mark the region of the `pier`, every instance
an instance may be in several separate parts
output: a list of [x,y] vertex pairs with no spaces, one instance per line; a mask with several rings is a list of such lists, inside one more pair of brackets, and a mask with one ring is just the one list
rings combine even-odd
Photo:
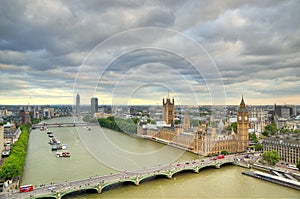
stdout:
[[273,175],[259,171],[245,171],[241,173],[245,175],[246,175],[260,179],[270,182],[278,184],[295,189],[300,190],[300,182],[293,180],[278,176],[274,175]]

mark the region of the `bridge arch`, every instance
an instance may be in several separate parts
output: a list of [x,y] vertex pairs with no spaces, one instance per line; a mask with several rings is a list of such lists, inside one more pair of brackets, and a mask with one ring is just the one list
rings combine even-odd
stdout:
[[59,193],[61,194],[61,199],[66,198],[64,197],[75,195],[79,195],[89,193],[98,193],[98,192],[97,188],[90,187],[88,188],[84,188],[75,190],[65,191],[67,192],[63,192]]
[[219,164],[220,166],[225,165],[234,165],[234,162],[220,162]]
[[136,183],[135,179],[126,179],[124,180],[116,181],[114,182],[106,183],[101,186],[102,191],[105,191],[109,189],[112,189],[119,186],[120,184],[120,186],[125,184],[129,184],[136,185]]
[[52,196],[43,196],[39,197],[36,197],[36,199],[56,199],[58,197]]
[[177,170],[173,172],[172,171],[172,176],[170,177],[172,177],[177,174],[184,172],[191,172],[198,173],[198,169],[195,167],[193,168],[185,168]]
[[147,181],[147,179],[151,180],[152,177],[154,181],[154,178],[161,176],[167,178],[169,178],[169,175],[166,173],[158,173],[156,174],[152,174],[140,177],[139,180],[139,184],[145,181]]
[[208,165],[205,165],[201,166],[203,165],[199,166],[199,170],[198,171],[205,169],[211,168],[215,168],[213,169],[218,168],[217,165],[218,164],[212,164]]

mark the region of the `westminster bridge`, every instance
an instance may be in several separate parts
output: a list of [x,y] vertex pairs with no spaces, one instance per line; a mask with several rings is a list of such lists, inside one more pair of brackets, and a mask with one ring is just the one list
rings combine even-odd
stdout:
[[87,127],[92,126],[99,126],[99,124],[97,123],[79,123],[69,122],[67,123],[49,123],[35,124],[31,127],[34,129],[37,128],[41,128],[43,129],[40,130],[44,130],[43,128],[47,128],[58,127],[72,127],[83,126]]
[[224,164],[237,164],[236,160],[237,156],[231,155],[232,156],[227,156],[223,159],[218,159],[215,157],[203,159],[187,161],[183,162],[155,166],[132,171],[126,171],[99,176],[94,176],[89,178],[72,181],[68,181],[44,186],[40,187],[35,187],[33,191],[24,193],[11,193],[1,194],[0,197],[5,196],[5,198],[51,198],[60,199],[66,196],[83,191],[87,191],[91,192],[100,193],[103,191],[121,183],[131,183],[137,186],[143,181],[147,179],[151,179],[156,176],[164,176],[171,179],[175,174],[184,171],[191,171],[197,173],[202,169],[207,167],[220,168]]

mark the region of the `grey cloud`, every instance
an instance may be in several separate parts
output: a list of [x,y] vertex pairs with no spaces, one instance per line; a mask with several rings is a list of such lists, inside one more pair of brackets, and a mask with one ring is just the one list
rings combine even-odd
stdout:
[[[8,77],[23,77],[24,85],[45,90],[50,89],[72,89],[74,82],[81,85],[77,89],[93,92],[102,69],[103,60],[109,60],[115,56],[109,51],[105,54],[99,55],[86,66],[79,67],[91,50],[106,39],[115,34],[134,28],[154,26],[176,29],[202,44],[217,66],[230,97],[240,96],[240,87],[248,88],[249,94],[255,96],[255,93],[264,94],[264,88],[255,88],[255,82],[260,82],[264,85],[268,85],[269,81],[276,80],[284,89],[266,87],[265,94],[283,96],[295,93],[300,84],[297,78],[300,74],[299,68],[300,34],[299,11],[300,1],[199,1],[195,0],[183,1],[95,1],[20,1],[16,0],[10,1],[2,0],[0,4],[0,63],[2,84],[1,94],[5,93],[5,89],[9,84],[17,91],[24,89]],[[138,82],[163,79],[167,75],[166,82],[171,82],[178,87],[178,92],[187,95],[184,86],[172,79],[179,76],[172,73],[168,74],[163,65],[168,66],[194,87],[200,96],[202,91],[206,92],[205,81],[213,77],[210,63],[204,61],[205,53],[201,52],[192,52],[182,42],[173,40],[174,46],[179,49],[203,60],[200,73],[183,58],[170,52],[154,49],[141,49],[118,58],[110,65],[103,77],[102,84],[97,90],[100,95],[108,95],[116,80],[132,68],[143,69],[144,73],[139,72],[139,77],[132,77],[135,81],[124,82],[123,87],[129,87]],[[135,40],[150,42],[142,35],[136,35],[121,41],[115,41],[112,48],[117,49],[127,45],[134,45]],[[155,41],[164,44],[165,40],[158,35]],[[150,74],[156,74],[158,79],[154,79]],[[77,72],[81,75],[75,80]],[[206,74],[205,78],[201,76],[201,72]],[[292,81],[296,86],[289,86]]]

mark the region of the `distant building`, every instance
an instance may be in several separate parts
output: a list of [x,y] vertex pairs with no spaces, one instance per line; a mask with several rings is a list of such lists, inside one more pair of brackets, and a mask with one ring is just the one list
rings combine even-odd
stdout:
[[10,123],[8,122],[7,124],[3,125],[4,129],[4,137],[5,143],[10,143],[12,145],[17,141],[21,133],[21,131],[20,126],[17,130],[16,127],[15,123]]
[[249,111],[250,127],[250,131],[257,134],[256,135],[258,138],[263,131],[264,131],[266,125],[266,121],[265,123],[267,116],[265,111],[261,108],[253,108]]
[[270,151],[274,150],[277,151],[280,156],[282,161],[289,163],[296,164],[298,161],[300,157],[300,136],[298,135],[294,135],[295,137],[287,136],[289,137],[273,137],[265,138],[262,143],[263,145],[263,151]]
[[99,112],[98,111],[98,98],[91,98],[91,116],[93,117],[95,113]]
[[[4,149],[4,143],[5,145],[4,136],[4,127],[2,126],[0,126],[0,151],[1,153]],[[2,156],[0,156],[0,161],[2,158]]]
[[54,117],[54,108],[44,108],[43,113],[43,117],[47,118],[51,118]]
[[80,114],[81,110],[80,112],[80,96],[81,95],[77,94],[76,99],[76,114]]
[[296,115],[296,109],[294,105],[276,105],[275,103],[274,108],[274,114],[280,118],[288,119],[292,117],[295,117]]
[[8,109],[3,109],[5,110],[0,110],[0,116],[11,116],[12,114],[12,112],[7,110]]
[[183,119],[182,128],[185,129],[189,129],[190,127],[190,120],[188,116],[188,112],[186,109],[185,114]]

